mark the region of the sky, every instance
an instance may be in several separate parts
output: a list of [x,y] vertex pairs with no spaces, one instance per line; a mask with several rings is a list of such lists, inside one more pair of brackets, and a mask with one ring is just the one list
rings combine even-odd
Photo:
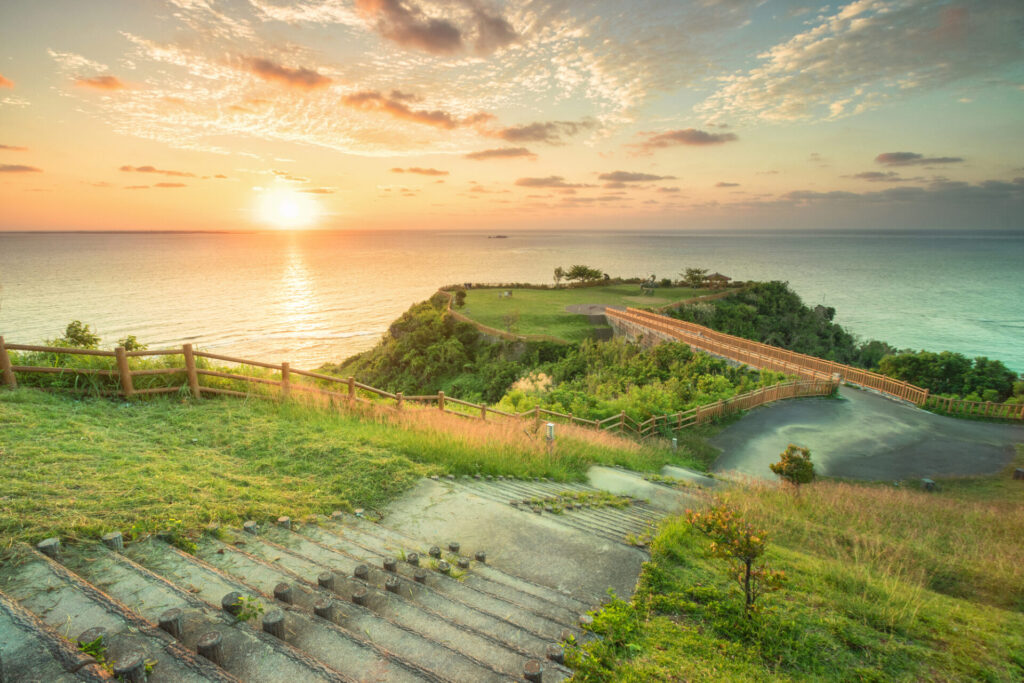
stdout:
[[832,4],[762,0],[295,0],[4,0],[0,6],[0,230],[460,229],[1024,229],[1024,1],[865,0]]

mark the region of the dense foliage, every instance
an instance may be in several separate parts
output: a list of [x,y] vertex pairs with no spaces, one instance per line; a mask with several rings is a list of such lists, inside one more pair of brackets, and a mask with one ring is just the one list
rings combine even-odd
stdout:
[[809,307],[782,281],[751,283],[738,293],[715,300],[684,305],[667,314],[730,334],[846,364],[873,370],[927,389],[934,394],[971,400],[1024,402],[1024,382],[1001,362],[983,357],[972,360],[960,353],[898,350],[883,341],[871,340],[861,343],[849,332],[833,321],[835,308],[822,306]]
[[623,412],[636,420],[643,420],[653,415],[663,415],[728,398],[737,394],[781,381],[783,375],[767,371],[758,372],[744,367],[734,367],[722,360],[694,351],[684,344],[663,344],[647,349],[619,339],[606,342],[585,341],[570,350],[559,360],[542,365],[533,377],[535,381],[521,383],[502,399],[499,408],[522,412],[536,405],[590,419],[602,419]]
[[1004,401],[1015,394],[1015,381],[1019,386],[1018,398],[1024,399],[1024,383],[1018,382],[1018,377],[1001,362],[983,357],[978,357],[972,360],[962,354],[945,351],[939,353],[920,351],[887,356],[881,359],[878,370],[885,374],[930,389],[933,393],[948,396],[957,396],[976,401]]

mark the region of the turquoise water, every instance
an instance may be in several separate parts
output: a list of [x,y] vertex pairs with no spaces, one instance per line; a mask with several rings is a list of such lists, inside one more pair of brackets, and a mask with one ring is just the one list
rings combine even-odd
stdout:
[[881,338],[901,348],[946,349],[1001,359],[1018,372],[1024,371],[1024,233],[881,233],[787,232],[643,233],[515,232],[506,239],[488,239],[485,232],[105,233],[0,233],[0,333],[10,342],[35,343],[59,335],[68,321],[77,318],[95,327],[108,343],[130,333],[158,348],[192,341],[207,349],[271,361],[289,360],[297,367],[313,367],[371,347],[388,326],[408,305],[427,298],[439,285],[456,282],[550,281],[554,267],[585,263],[614,275],[675,277],[686,267],[705,267],[739,279],[785,279],[811,305],[821,303],[837,308],[836,320],[863,338]]

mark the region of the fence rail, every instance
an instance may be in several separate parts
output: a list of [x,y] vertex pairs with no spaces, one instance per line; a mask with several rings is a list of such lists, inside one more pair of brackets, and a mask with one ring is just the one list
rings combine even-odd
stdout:
[[987,402],[975,402],[930,395],[929,390],[874,372],[795,352],[716,331],[704,326],[633,308],[622,311],[608,308],[604,311],[609,319],[645,330],[653,331],[683,342],[694,348],[731,359],[761,369],[769,369],[815,380],[829,378],[858,385],[922,407],[935,409],[954,415],[1024,420],[1024,404],[1003,404]]
[[[537,430],[544,421],[556,420],[602,431],[616,431],[644,438],[709,422],[728,414],[785,398],[828,395],[834,391],[836,384],[830,377],[789,382],[759,389],[708,405],[669,415],[655,416],[640,422],[623,412],[601,420],[594,420],[537,407],[523,412],[513,413],[447,396],[441,390],[437,394],[410,396],[389,392],[358,382],[352,377],[346,378],[291,368],[289,363],[273,364],[194,350],[190,343],[178,349],[127,352],[122,348],[106,351],[8,344],[0,336],[0,380],[10,388],[17,388],[17,373],[64,373],[72,375],[101,375],[117,381],[119,391],[101,392],[126,397],[188,392],[196,400],[208,395],[271,397],[275,395],[285,397],[295,390],[348,402],[370,402],[359,391],[391,402],[380,404],[401,411],[405,403],[424,404],[458,416],[483,420],[495,417],[532,420]],[[111,357],[116,360],[116,369],[12,365],[8,350]],[[131,370],[128,358],[147,356],[182,356],[185,367]],[[224,361],[277,373],[261,376],[216,370],[200,366],[199,358]],[[278,389],[274,394],[256,393],[202,384],[203,377]],[[183,375],[182,384],[135,389],[134,378]],[[294,376],[311,378],[322,384],[316,385],[294,381]]]

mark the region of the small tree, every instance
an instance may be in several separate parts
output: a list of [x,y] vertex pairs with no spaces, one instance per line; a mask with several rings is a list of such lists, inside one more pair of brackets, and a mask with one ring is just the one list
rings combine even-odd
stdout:
[[771,471],[794,486],[797,492],[801,484],[811,483],[815,476],[814,469],[809,449],[790,444],[781,455],[779,461],[770,465]]
[[703,284],[708,271],[707,269],[695,268],[686,268],[685,271],[680,273],[680,275],[689,286],[693,288],[700,288]]
[[465,304],[465,300],[467,295],[466,289],[460,288],[454,292],[454,304],[456,308],[463,308]]
[[566,279],[577,281],[588,281],[599,280],[603,278],[604,274],[601,270],[584,265],[573,265],[566,275]]
[[560,265],[554,269],[553,278],[554,279],[556,288],[559,287],[561,280],[566,277],[566,272]]
[[748,617],[758,597],[781,587],[785,580],[784,572],[772,570],[763,564],[756,564],[758,559],[767,551],[767,540],[765,531],[743,521],[736,511],[722,503],[702,513],[687,510],[687,520],[693,527],[711,539],[710,550],[713,556],[728,560],[738,569],[734,575],[744,593],[745,598],[744,609]]
[[501,317],[507,332],[512,333],[517,329],[521,317],[518,308]]
[[81,322],[76,319],[67,325],[64,336],[53,341],[53,345],[73,348],[92,349],[98,348],[100,341],[100,337],[92,331],[88,325]]
[[148,349],[148,345],[138,341],[136,335],[129,335],[117,341],[117,345],[123,347],[127,351],[142,351]]

